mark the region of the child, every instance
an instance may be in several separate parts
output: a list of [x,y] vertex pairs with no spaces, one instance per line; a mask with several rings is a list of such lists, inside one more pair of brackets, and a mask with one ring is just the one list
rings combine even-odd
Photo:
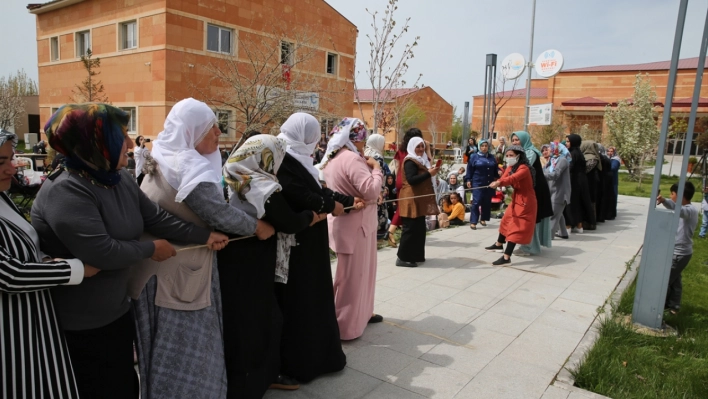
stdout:
[[[692,239],[698,220],[698,212],[696,208],[690,204],[695,191],[693,183],[686,181],[680,211],[680,219],[676,236],[667,295],[664,309],[668,309],[673,314],[677,314],[680,308],[682,289],[681,274],[683,270],[688,264],[692,256],[693,248],[693,243]],[[657,198],[657,204],[661,203],[668,209],[675,209],[677,198],[678,184],[673,184],[670,189],[671,193],[671,199],[665,199],[660,194]]]
[[703,198],[702,202],[701,207],[703,214],[702,223],[701,228],[699,232],[699,238],[705,238],[708,227],[708,186],[704,185],[703,192]]

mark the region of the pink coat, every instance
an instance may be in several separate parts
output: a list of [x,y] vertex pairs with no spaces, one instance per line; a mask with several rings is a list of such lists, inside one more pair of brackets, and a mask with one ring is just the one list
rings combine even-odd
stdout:
[[330,160],[324,169],[324,174],[327,187],[334,191],[344,194],[361,198],[367,202],[367,206],[361,211],[352,210],[337,217],[328,216],[329,230],[329,242],[331,249],[337,253],[352,254],[356,246],[356,239],[352,239],[352,233],[357,229],[362,229],[365,237],[376,234],[377,224],[377,209],[376,202],[381,191],[383,176],[381,171],[377,169],[373,170],[368,167],[364,158],[358,154],[348,150],[340,150],[336,157]]

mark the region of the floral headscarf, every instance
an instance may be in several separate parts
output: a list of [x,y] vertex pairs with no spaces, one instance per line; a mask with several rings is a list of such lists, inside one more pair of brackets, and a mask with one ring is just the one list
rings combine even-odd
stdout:
[[551,143],[550,144],[551,155],[550,162],[548,162],[546,166],[550,172],[554,171],[558,161],[559,157],[564,157],[570,165],[571,159],[572,159],[568,150],[565,145],[561,144],[556,141]]
[[13,149],[17,146],[18,140],[18,138],[16,134],[10,132],[3,129],[0,129],[0,147],[5,144],[8,140],[11,140]]
[[367,130],[363,122],[356,118],[345,118],[330,132],[330,136],[325,154],[321,162],[316,166],[321,171],[325,168],[329,160],[335,156],[342,147],[346,147],[353,151],[358,153],[358,150],[353,143],[365,141],[367,134]]
[[122,150],[125,141],[130,140],[127,133],[127,128],[130,117],[125,111],[107,104],[97,103],[65,104],[54,113],[44,127],[50,146],[58,152],[65,155],[65,167],[76,170],[91,180],[108,187],[112,187],[118,184],[122,178],[117,166],[123,154]]

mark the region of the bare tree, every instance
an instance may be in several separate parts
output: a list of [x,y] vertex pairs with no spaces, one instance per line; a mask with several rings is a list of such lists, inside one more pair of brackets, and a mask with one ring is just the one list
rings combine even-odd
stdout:
[[504,107],[515,94],[516,89],[519,79],[512,79],[511,90],[506,90],[506,86],[511,80],[506,78],[505,69],[510,67],[507,65],[502,67],[502,73],[496,78],[496,85],[497,89],[501,89],[501,91],[497,91],[494,97],[493,108],[491,118],[491,126],[489,127],[490,137],[495,130],[496,121],[499,114]]
[[16,129],[20,127],[22,123],[21,118],[25,111],[25,107],[24,96],[37,95],[38,91],[36,82],[29,78],[23,70],[19,70],[16,75],[11,74],[6,78],[0,76],[0,128],[5,129],[12,127]]
[[92,58],[93,53],[89,48],[85,54],[80,57],[88,76],[79,84],[75,85],[75,88],[72,92],[71,101],[79,103],[84,102],[97,102],[108,103],[108,97],[105,93],[103,83],[96,78],[100,73],[98,69],[100,66],[100,58]]
[[294,112],[303,111],[318,117],[328,118],[341,117],[335,113],[346,92],[345,87],[334,79],[319,76],[307,70],[315,70],[319,60],[314,58],[322,51],[313,29],[303,27],[287,30],[279,22],[265,25],[270,26],[272,30],[263,34],[240,32],[236,38],[237,53],[225,54],[201,67],[207,82],[189,82],[189,88],[200,98],[218,108],[235,111],[235,121],[242,131],[273,129],[281,124]]
[[[366,10],[372,16],[372,23],[373,33],[365,35],[369,40],[370,50],[367,74],[373,93],[372,97],[373,125],[373,130],[377,132],[387,104],[392,100],[392,88],[405,87],[407,83],[403,79],[409,68],[408,61],[414,57],[413,49],[418,45],[419,35],[414,38],[413,43],[405,44],[400,54],[400,41],[408,31],[410,18],[406,18],[403,24],[398,29],[394,15],[397,9],[398,0],[389,0],[382,16],[379,20],[379,12]],[[362,109],[355,78],[355,98],[361,113]],[[417,88],[422,74],[417,77],[412,87]]]

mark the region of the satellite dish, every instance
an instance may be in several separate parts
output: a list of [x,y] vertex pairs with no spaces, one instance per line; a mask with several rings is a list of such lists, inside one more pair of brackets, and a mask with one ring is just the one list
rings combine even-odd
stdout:
[[521,76],[526,68],[526,62],[524,58],[521,54],[517,53],[512,53],[505,57],[502,62],[501,65],[502,74],[506,80],[514,80]]
[[560,72],[563,66],[564,60],[562,55],[559,51],[551,49],[543,52],[539,55],[534,66],[537,74],[541,77],[548,78],[554,76]]

